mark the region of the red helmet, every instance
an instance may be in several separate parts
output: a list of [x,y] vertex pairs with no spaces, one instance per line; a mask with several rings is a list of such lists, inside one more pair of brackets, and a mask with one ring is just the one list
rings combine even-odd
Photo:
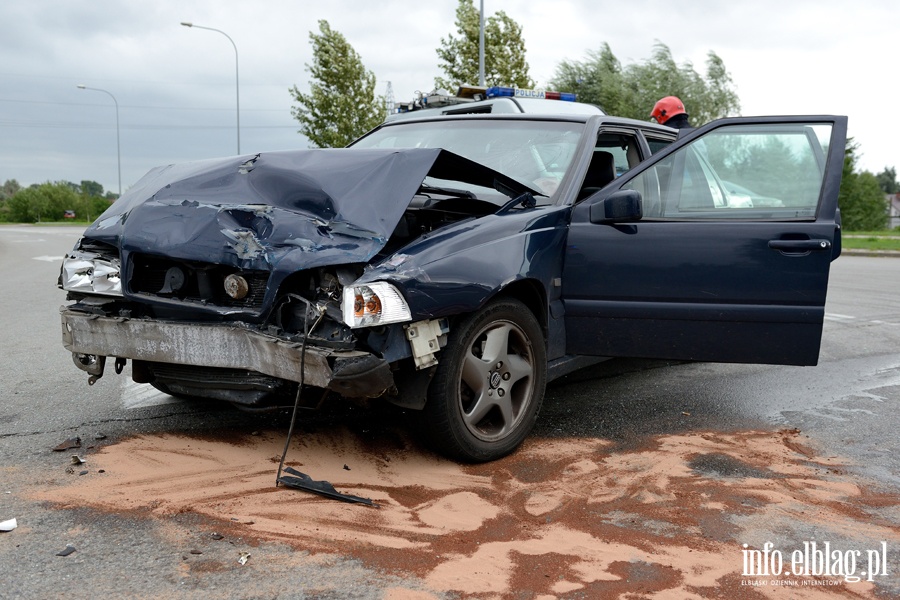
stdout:
[[682,102],[678,97],[672,96],[668,96],[659,100],[654,106],[650,116],[660,124],[664,124],[673,117],[680,114],[687,114],[684,106]]

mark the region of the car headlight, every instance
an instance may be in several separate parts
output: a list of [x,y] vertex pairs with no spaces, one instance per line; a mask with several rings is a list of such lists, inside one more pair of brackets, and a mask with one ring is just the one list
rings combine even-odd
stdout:
[[384,282],[373,282],[365,284],[350,285],[343,288],[342,310],[344,322],[352,328],[381,325],[411,320],[411,313],[405,300],[398,290],[391,284]]
[[102,258],[74,253],[64,259],[62,267],[62,286],[64,290],[68,291],[111,296],[122,296],[122,291],[120,271],[121,268],[119,258]]

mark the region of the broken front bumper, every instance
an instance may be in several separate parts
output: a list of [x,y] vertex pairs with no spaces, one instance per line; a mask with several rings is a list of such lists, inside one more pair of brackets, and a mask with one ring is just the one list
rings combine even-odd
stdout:
[[103,357],[162,363],[253,371],[281,379],[329,389],[348,397],[377,397],[394,386],[390,365],[385,360],[367,352],[335,350],[282,339],[237,323],[200,323],[101,316],[61,307],[61,314],[63,346],[77,356],[95,357],[91,360],[76,359],[76,364],[95,378],[102,374]]

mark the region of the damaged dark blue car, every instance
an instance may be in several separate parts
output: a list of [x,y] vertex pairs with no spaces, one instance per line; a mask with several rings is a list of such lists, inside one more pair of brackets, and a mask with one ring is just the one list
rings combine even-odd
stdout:
[[61,311],[63,343],[93,385],[111,361],[119,374],[130,359],[133,379],[177,396],[211,398],[253,408],[287,404],[304,388],[346,398],[379,398],[419,412],[427,439],[445,454],[466,461],[490,461],[515,450],[535,424],[547,381],[602,357],[647,357],[684,360],[814,365],[818,360],[830,263],[841,254],[838,197],[846,135],[846,118],[831,116],[734,118],[715,121],[683,137],[664,126],[602,115],[485,115],[408,119],[383,124],[347,148],[266,153],[161,167],[148,173],[90,226],[62,264],[60,283],[71,302]]

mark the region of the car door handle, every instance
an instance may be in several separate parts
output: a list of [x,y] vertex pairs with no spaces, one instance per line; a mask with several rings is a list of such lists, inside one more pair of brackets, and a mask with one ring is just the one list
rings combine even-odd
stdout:
[[789,253],[804,253],[812,251],[824,251],[830,249],[832,244],[829,240],[820,239],[800,240],[794,240],[781,239],[777,240],[770,240],[768,243],[769,248]]

